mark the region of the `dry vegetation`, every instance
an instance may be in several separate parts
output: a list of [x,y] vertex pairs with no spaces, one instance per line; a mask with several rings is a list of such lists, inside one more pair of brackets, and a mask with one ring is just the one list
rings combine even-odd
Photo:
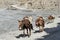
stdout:
[[0,0],[0,8],[3,8],[8,7],[13,4],[15,4],[24,5],[28,7],[26,8],[32,9],[30,8],[35,9],[54,9],[58,7],[58,5],[57,0]]

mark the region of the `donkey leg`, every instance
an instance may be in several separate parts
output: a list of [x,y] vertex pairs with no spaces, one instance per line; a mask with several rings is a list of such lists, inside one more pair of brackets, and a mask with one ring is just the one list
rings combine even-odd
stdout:
[[52,24],[54,21],[54,19],[52,19],[51,22]]
[[44,31],[44,27],[42,25],[42,31]]
[[39,28],[41,32],[44,30],[43,26],[40,26]]
[[39,31],[41,31],[40,26],[39,27]]
[[33,25],[31,23],[31,28],[33,31]]
[[29,29],[30,31],[29,30],[30,34],[28,35],[31,35],[31,29]]
[[31,35],[31,29],[29,29],[29,33],[28,37],[32,36]]
[[27,31],[27,36],[28,34],[28,29],[26,29]]
[[25,30],[24,28],[23,33],[25,36]]

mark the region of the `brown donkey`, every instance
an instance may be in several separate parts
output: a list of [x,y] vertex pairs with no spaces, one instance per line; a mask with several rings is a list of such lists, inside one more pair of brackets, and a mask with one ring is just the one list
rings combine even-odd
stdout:
[[55,17],[54,17],[51,15],[49,15],[48,18],[48,23],[46,24],[54,22]]
[[40,16],[36,21],[35,23],[38,28],[39,26],[39,29],[41,32],[44,31],[45,22],[44,21],[43,17]]
[[[28,19],[24,19],[21,21],[18,20],[19,24],[19,31],[21,27],[22,31],[23,29],[23,34],[25,34],[25,28],[27,31],[28,38],[31,34],[31,24],[29,20]],[[28,33],[28,31],[29,31],[29,32]]]

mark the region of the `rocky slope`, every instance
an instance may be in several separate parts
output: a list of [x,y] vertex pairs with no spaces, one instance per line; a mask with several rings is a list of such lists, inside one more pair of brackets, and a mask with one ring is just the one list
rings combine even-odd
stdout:
[[59,8],[58,7],[58,1],[60,0],[0,0],[0,8],[3,8],[10,7],[10,5],[15,4],[24,5],[28,7],[26,8],[32,9],[30,8],[35,9],[43,9],[47,10],[45,9],[52,10]]

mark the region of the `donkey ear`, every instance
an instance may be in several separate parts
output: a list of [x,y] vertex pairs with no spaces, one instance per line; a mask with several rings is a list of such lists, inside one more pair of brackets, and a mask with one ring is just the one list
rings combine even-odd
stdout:
[[17,21],[20,22],[20,20]]

